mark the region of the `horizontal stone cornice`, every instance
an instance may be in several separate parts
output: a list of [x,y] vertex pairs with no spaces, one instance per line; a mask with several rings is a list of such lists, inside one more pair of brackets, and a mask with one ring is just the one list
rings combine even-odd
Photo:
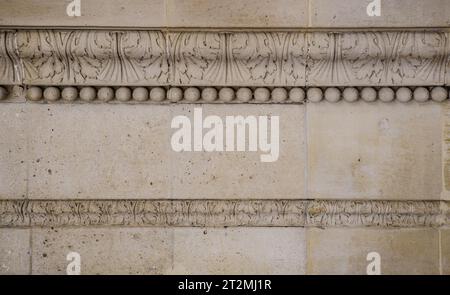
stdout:
[[341,200],[2,200],[0,204],[0,227],[25,227],[94,226],[174,226],[215,227],[256,226],[331,227],[337,226],[354,227],[432,227],[450,226],[449,201],[421,201]]
[[0,32],[0,85],[34,85],[147,86],[268,86],[272,87],[355,86],[444,86],[450,82],[449,33],[444,30],[391,31],[341,32],[318,31],[314,32],[294,31],[283,32],[267,31],[230,32],[212,31],[189,31],[179,32],[142,30],[130,31],[96,30],[12,30]]

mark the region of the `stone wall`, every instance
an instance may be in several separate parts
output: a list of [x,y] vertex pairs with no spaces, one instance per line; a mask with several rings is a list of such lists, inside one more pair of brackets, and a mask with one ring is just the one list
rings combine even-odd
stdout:
[[[366,274],[368,252],[380,253],[382,274],[450,274],[450,176],[449,167],[450,3],[445,0],[419,1],[413,0],[383,1],[381,17],[367,17],[366,7],[370,1],[347,0],[205,1],[184,0],[126,1],[82,0],[82,17],[69,18],[64,12],[69,1],[0,1],[0,274],[66,274],[68,252],[80,253],[82,274]],[[200,107],[204,116],[280,116],[279,157],[276,162],[261,162],[259,152],[175,152],[171,145],[173,117],[184,115],[190,117]]]

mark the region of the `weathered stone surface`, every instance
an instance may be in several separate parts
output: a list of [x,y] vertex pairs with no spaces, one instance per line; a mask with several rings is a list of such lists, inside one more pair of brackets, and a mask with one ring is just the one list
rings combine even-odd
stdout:
[[5,103],[0,106],[0,192],[0,199],[26,198],[28,177],[27,172],[27,144],[26,146],[28,132],[27,131],[27,117],[29,114],[30,106],[19,104],[15,104]]
[[446,48],[446,33],[420,31],[416,32],[400,31],[384,32],[343,32],[339,33],[319,32],[308,34],[308,46],[309,56],[307,77],[308,85],[351,85],[355,86],[378,85],[442,85],[445,80]]
[[441,162],[441,132],[439,127],[441,123],[441,105],[433,103],[422,104],[413,102],[406,104],[393,103],[387,104],[380,102],[371,103],[359,102],[350,104],[340,102],[333,104],[327,103],[311,104],[307,105],[308,147],[308,189],[310,198],[379,199],[420,199],[427,200],[440,198],[442,181]]
[[36,26],[43,27],[48,26],[65,27],[163,27],[166,25],[165,18],[166,14],[165,4],[164,0],[83,0],[81,2],[81,17],[69,17],[66,11],[67,7],[72,0],[63,1],[55,0],[19,0],[9,1],[1,0],[0,21],[0,26]]
[[153,31],[132,31],[128,32],[68,30],[32,30],[17,32],[17,43],[19,55],[23,62],[24,72],[23,83],[37,85],[43,84],[62,85],[114,85],[118,84],[137,85],[163,85],[167,83],[168,73],[165,38],[161,32]]
[[168,152],[170,148],[168,110],[166,106],[75,105],[62,104],[58,105],[34,104],[29,115],[29,177],[28,192],[30,198],[47,199],[134,198],[165,198],[169,196],[168,173]]
[[308,20],[308,10],[307,1],[303,0],[279,0],[275,1],[259,0],[249,0],[245,1],[233,0],[166,0],[168,27],[306,27]]
[[367,266],[371,262],[367,260],[367,255],[371,252],[378,252],[381,257],[381,273],[386,275],[391,274],[439,274],[439,252],[438,229],[356,229],[342,228],[340,229],[308,229],[307,236],[307,255],[308,259],[307,274],[366,274]]
[[172,254],[173,240],[172,229],[116,228],[68,229],[34,229],[32,239],[33,251],[32,274],[66,274],[66,270],[69,263],[66,259],[69,252],[78,252],[81,257],[81,274],[163,274],[168,272],[172,264]]
[[30,229],[0,229],[0,275],[25,275],[30,273]]
[[[203,117],[210,115],[216,115],[225,120],[225,116],[279,116],[280,128],[279,149],[280,153],[277,162],[261,162],[260,156],[268,153],[263,151],[251,152],[236,152],[179,152],[171,151],[169,156],[172,162],[170,169],[171,173],[172,193],[171,197],[177,199],[207,198],[220,199],[269,199],[278,198],[291,199],[304,197],[305,186],[304,182],[305,176],[305,148],[304,115],[305,107],[301,105],[292,105],[285,107],[274,105],[242,105],[236,108],[231,105],[202,105]],[[190,105],[172,107],[172,117],[183,115],[193,118],[194,105]]]
[[347,27],[351,28],[360,27],[443,27],[450,25],[449,8],[448,1],[444,0],[430,0],[426,1],[418,0],[407,0],[381,1],[381,15],[370,17],[367,13],[367,6],[374,0],[347,0],[343,1],[327,0],[310,0],[311,7],[310,14],[310,27],[323,27],[327,28],[340,27]]
[[203,229],[182,228],[175,229],[174,256],[174,274],[277,274],[304,274],[306,261],[305,230],[300,228],[252,228],[218,229],[207,228]]
[[21,69],[19,61],[18,63],[16,48],[14,31],[0,31],[0,84],[17,84],[21,82]]
[[450,230],[448,229],[442,229],[440,230],[441,240],[441,249],[440,257],[441,255],[442,274],[445,275],[450,275]]

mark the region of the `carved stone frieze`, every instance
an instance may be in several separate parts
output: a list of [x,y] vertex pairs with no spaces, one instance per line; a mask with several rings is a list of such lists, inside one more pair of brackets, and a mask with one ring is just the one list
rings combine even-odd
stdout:
[[39,226],[43,227],[64,226],[206,226],[296,226],[300,227],[307,226],[318,227],[341,226],[412,227],[431,227],[448,226],[450,221],[448,207],[449,203],[444,201],[379,201],[319,200],[45,200],[1,200],[0,205],[0,227],[18,227]]
[[65,85],[114,86],[239,86],[255,87],[268,86],[274,87],[349,86],[441,86],[448,84],[450,47],[447,32],[439,31],[309,32],[296,31],[276,32],[211,32],[197,31],[169,32],[143,30],[136,31],[84,30],[18,30],[14,31],[0,31],[0,83],[5,85],[12,84],[59,86]]

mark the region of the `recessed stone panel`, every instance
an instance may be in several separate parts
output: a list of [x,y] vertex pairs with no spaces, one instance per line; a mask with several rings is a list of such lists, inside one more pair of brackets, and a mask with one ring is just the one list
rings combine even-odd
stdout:
[[422,104],[414,102],[403,104],[395,102],[387,104],[382,102],[368,103],[363,101],[355,103],[345,103],[347,102],[307,104],[308,130],[308,190],[310,198],[341,199],[382,199],[403,200],[422,199],[426,200],[439,199],[442,190],[441,137],[441,113],[442,105],[435,103]]

